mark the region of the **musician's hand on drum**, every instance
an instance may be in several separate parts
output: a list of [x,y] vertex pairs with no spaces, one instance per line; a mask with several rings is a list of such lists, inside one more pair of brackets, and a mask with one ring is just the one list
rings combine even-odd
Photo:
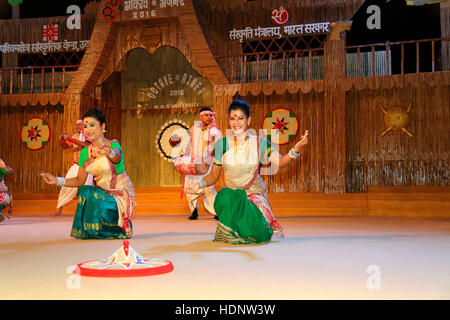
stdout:
[[40,175],[45,183],[49,184],[50,185],[56,185],[57,183],[57,178],[54,176],[48,173],[41,173]]

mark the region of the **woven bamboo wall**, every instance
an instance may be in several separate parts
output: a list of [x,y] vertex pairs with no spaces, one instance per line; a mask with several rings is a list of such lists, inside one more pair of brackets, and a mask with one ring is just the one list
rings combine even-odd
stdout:
[[[449,185],[450,115],[450,92],[448,86],[430,87],[426,85],[418,88],[411,87],[373,90],[365,89],[360,91],[352,90],[347,93],[347,120],[347,192],[366,192],[368,187],[375,186],[392,186],[407,185],[440,186]],[[415,136],[411,138],[402,131],[392,131],[383,136],[380,135],[387,128],[384,122],[384,114],[380,107],[380,103],[386,109],[395,105],[401,105],[407,107],[412,103],[410,114],[411,122],[407,129]]]
[[[70,150],[63,151],[58,140],[58,136],[62,133],[64,116],[63,111],[63,107],[60,103],[54,106],[35,106],[27,105],[23,107],[19,106],[2,106],[2,112],[0,112],[0,125],[3,129],[0,141],[1,158],[5,160],[6,164],[14,169],[17,172],[12,176],[7,176],[4,181],[14,195],[15,192],[24,193],[53,193],[57,192],[57,188],[44,184],[39,175],[42,172],[48,172],[60,176],[65,176],[65,168],[62,167],[62,159],[63,153],[71,154]],[[27,121],[35,116],[46,120],[50,128],[51,132],[50,141],[40,150],[32,151],[23,146],[21,140],[21,131],[22,127]]]
[[116,139],[121,141],[122,133],[121,124],[122,118],[121,103],[122,99],[121,94],[121,75],[119,72],[115,72],[102,84],[101,95],[101,103],[99,109],[103,111],[105,115],[107,122],[107,128],[106,137],[109,139]]
[[[324,100],[323,93],[318,93],[313,90],[306,95],[299,92],[295,94],[286,93],[282,95],[278,95],[275,93],[268,95],[261,94],[256,96],[250,95],[242,96],[238,94],[233,97],[233,99],[240,99],[249,103],[251,107],[251,114],[252,118],[250,127],[258,132],[262,128],[262,124],[265,116],[273,109],[279,107],[288,108],[296,115],[299,120],[299,129],[298,134],[294,141],[288,144],[279,146],[278,150],[282,155],[286,154],[293,145],[298,141],[305,130],[309,130],[309,145],[302,153],[301,160],[291,161],[287,167],[281,169],[274,175],[270,175],[262,176],[270,192],[319,192],[323,190],[324,181],[321,176],[320,160],[322,152],[320,139],[322,139],[324,133],[324,129],[320,122],[321,115],[324,107]],[[220,128],[224,133],[228,127],[228,107],[232,99],[227,96],[223,96],[222,99],[217,99],[215,108],[218,113],[217,116]]]
[[135,187],[154,187],[181,186],[183,181],[181,174],[175,171],[173,164],[162,158],[158,152],[155,144],[155,140],[160,129],[164,125],[166,121],[177,119],[184,121],[189,126],[199,119],[198,114],[159,114],[149,114],[143,115],[141,119],[131,115],[124,115],[122,119],[122,138],[121,143],[124,151],[126,170],[132,181]]

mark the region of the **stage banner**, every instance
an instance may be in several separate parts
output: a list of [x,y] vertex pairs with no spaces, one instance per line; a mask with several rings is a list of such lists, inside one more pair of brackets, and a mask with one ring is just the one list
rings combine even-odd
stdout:
[[140,104],[144,115],[149,110],[161,110],[174,109],[183,110],[195,108],[202,106],[212,106],[213,102],[212,86],[208,80],[197,73],[192,67],[180,51],[171,47],[161,47],[152,55],[143,49],[136,49],[131,52],[127,62],[127,72],[123,73],[122,78],[122,109],[129,110],[136,110]]

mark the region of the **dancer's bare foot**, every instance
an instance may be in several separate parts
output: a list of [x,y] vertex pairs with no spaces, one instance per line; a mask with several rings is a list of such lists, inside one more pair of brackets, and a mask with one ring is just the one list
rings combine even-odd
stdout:
[[62,208],[58,208],[52,213],[48,215],[51,217],[61,216],[62,214]]

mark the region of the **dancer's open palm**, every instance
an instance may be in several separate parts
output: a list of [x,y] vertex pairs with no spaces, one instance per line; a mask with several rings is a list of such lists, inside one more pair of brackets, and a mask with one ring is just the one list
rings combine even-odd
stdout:
[[296,153],[300,152],[302,148],[306,145],[307,145],[308,141],[308,130],[306,130],[304,134],[303,136],[302,134],[300,141],[296,143],[296,145],[294,147],[294,151],[298,152]]
[[48,173],[41,173],[40,175],[45,183],[52,185],[56,185],[57,181],[57,178],[54,176]]

